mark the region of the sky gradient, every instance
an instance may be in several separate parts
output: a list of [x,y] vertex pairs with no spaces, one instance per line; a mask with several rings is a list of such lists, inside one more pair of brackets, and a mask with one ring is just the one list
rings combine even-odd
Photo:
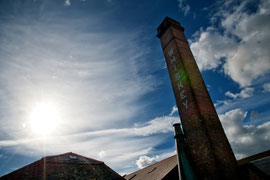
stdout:
[[[168,74],[156,29],[165,17],[168,16],[180,22],[185,29],[185,34],[201,72],[226,133],[237,159],[270,149],[270,53],[269,49],[270,39],[270,2],[266,0],[249,0],[243,1],[227,0],[216,1],[174,0],[165,1],[161,0],[55,0],[0,0],[0,176],[40,159],[45,156],[72,152],[103,161],[118,173],[129,173],[174,154],[175,152],[172,123],[180,122]],[[34,123],[35,118],[44,120]]]

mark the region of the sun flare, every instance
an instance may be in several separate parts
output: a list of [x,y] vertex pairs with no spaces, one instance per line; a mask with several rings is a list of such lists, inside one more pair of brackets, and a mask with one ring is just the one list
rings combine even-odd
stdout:
[[59,122],[59,113],[56,106],[50,103],[39,103],[33,108],[30,119],[30,124],[33,131],[34,132],[41,135],[47,135],[51,133],[56,129]]

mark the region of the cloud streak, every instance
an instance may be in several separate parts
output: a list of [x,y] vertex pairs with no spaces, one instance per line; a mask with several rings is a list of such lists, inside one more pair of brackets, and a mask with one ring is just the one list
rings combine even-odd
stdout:
[[[112,167],[117,169],[122,172],[130,172],[136,169],[135,161],[138,157],[153,153],[160,155],[156,158],[163,157],[164,152],[159,150],[157,152],[154,148],[168,139],[166,134],[170,133],[173,138],[172,129],[172,121],[166,121],[171,119],[174,121],[180,118],[177,117],[165,116],[163,117],[156,118],[140,126],[136,125],[131,128],[108,129],[89,132],[83,132],[74,134],[44,137],[19,139],[11,140],[4,140],[0,141],[0,147],[8,149],[15,152],[18,146],[20,150],[16,152],[18,153],[26,155],[32,154],[30,155],[38,156],[56,154],[62,153],[68,151],[76,152],[97,159],[103,160]],[[161,134],[165,134],[162,137],[156,136]],[[88,151],[90,147],[92,151]],[[171,148],[169,151],[173,151]],[[135,163],[129,163],[133,161]]]
[[[47,101],[51,102],[59,106],[62,112],[62,119],[66,120],[62,122],[63,130],[67,126],[72,127],[76,130],[86,128],[91,129],[103,127],[112,127],[118,121],[129,119],[136,114],[140,107],[135,103],[139,96],[151,91],[151,87],[154,81],[150,76],[143,79],[138,74],[137,70],[141,67],[137,62],[146,52],[145,50],[140,53],[136,53],[137,46],[135,40],[137,35],[133,33],[133,38],[127,43],[121,41],[128,34],[114,34],[114,40],[109,32],[105,34],[92,32],[75,32],[71,29],[65,33],[65,29],[73,27],[65,27],[54,24],[47,28],[43,24],[31,25],[4,24],[2,34],[6,39],[6,43],[1,44],[2,59],[7,59],[1,62],[1,73],[0,77],[3,94],[7,94],[9,99],[2,95],[2,107],[9,106],[11,110],[10,115],[15,114],[20,118],[13,118],[21,120],[17,124],[16,129],[23,123],[27,125],[27,114],[36,103]],[[123,46],[128,47],[126,51],[122,51]],[[12,118],[8,121],[12,124]]]
[[186,3],[186,0],[178,0],[178,6],[180,9],[184,14],[185,17],[190,11],[190,5]]
[[253,96],[254,88],[247,87],[245,88],[244,89],[239,92],[241,93],[236,93],[234,94],[229,91],[226,92],[225,95],[234,99],[239,98],[247,98]]
[[[0,147],[8,152],[30,156],[43,156],[71,151],[87,156],[103,160],[106,156],[106,163],[120,172],[136,168],[135,160],[140,156],[155,151],[154,147],[163,142],[165,137],[161,139],[154,135],[161,133],[167,133],[171,131],[167,124],[161,124],[166,126],[164,131],[158,123],[163,117],[153,120],[148,123],[133,127],[139,112],[147,106],[142,104],[138,101],[142,96],[154,90],[153,88],[156,84],[155,78],[147,73],[145,56],[149,53],[148,48],[138,38],[142,33],[138,30],[126,32],[119,32],[117,28],[108,30],[96,24],[98,17],[93,20],[69,18],[68,20],[56,17],[52,22],[48,19],[40,19],[25,23],[25,17],[19,17],[15,20],[11,16],[9,21],[1,21],[1,33],[0,52],[1,56],[0,67],[0,101]],[[55,131],[46,137],[39,136],[31,128],[30,118],[32,110],[40,103],[53,104],[59,111],[60,121]],[[168,119],[169,125],[174,118],[170,117],[164,117]]]

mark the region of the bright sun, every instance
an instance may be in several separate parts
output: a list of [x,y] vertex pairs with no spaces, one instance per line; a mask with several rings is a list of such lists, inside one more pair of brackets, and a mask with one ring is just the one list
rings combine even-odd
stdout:
[[32,129],[35,133],[45,136],[43,135],[47,135],[53,132],[56,128],[59,122],[59,113],[57,109],[53,104],[49,103],[39,103],[33,108],[30,119],[30,124]]

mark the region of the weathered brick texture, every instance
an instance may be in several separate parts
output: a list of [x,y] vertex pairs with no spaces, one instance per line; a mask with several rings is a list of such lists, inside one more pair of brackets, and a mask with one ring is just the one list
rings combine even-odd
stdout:
[[161,24],[158,29],[158,36],[160,39],[163,51],[166,61],[176,101],[178,108],[181,121],[192,159],[193,164],[200,179],[236,179],[236,171],[237,163],[229,143],[223,129],[200,72],[184,35],[184,28],[177,22],[167,17]]

